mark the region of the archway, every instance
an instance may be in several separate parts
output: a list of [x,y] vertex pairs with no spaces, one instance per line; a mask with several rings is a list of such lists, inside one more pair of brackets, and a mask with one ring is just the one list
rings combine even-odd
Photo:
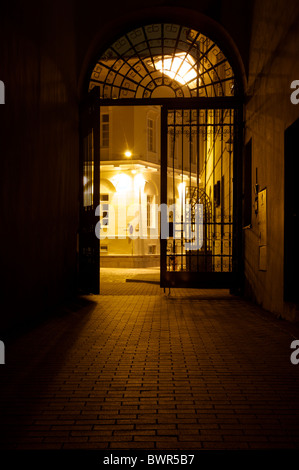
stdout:
[[[83,141],[92,143],[82,146],[82,163],[83,177],[92,179],[92,199],[82,196],[81,220],[84,227],[91,223],[87,232],[91,234],[96,224],[90,215],[100,204],[99,176],[100,160],[105,152],[103,143],[109,133],[109,125],[117,109],[129,109],[131,117],[134,109],[140,109],[148,106],[159,111],[159,125],[160,131],[159,156],[155,164],[161,165],[161,194],[160,203],[167,208],[161,212],[161,286],[210,287],[233,287],[240,278],[241,261],[241,235],[240,231],[241,209],[240,202],[241,158],[242,88],[230,63],[218,44],[199,31],[182,25],[159,22],[140,26],[117,38],[100,56],[93,68],[89,82],[88,115],[89,123],[83,133]],[[96,269],[97,248],[95,240],[92,248],[85,246],[84,238],[81,244],[80,257],[82,265],[92,267],[93,276]],[[132,144],[123,154],[110,152],[105,158],[106,163],[117,163],[117,168],[128,166],[128,171],[133,171],[126,158],[132,155]],[[156,123],[146,119],[147,149],[153,145]],[[146,163],[154,164],[148,156],[144,155],[139,165]],[[142,223],[142,204],[139,213],[138,231]],[[133,225],[129,223],[130,230],[136,235]],[[123,115],[123,123],[130,119]],[[140,202],[143,197],[139,191]]]

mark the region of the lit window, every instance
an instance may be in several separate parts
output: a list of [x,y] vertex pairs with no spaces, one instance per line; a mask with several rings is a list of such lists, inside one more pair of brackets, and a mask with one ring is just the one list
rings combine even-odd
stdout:
[[109,114],[102,114],[101,117],[101,146],[104,148],[108,148],[109,146]]
[[169,165],[172,166],[173,164],[173,160],[176,160],[177,158],[177,146],[178,148],[175,132],[171,127],[169,134],[168,135],[168,155]]
[[155,122],[152,118],[148,118],[148,151],[153,152],[155,152],[156,151],[155,146]]
[[100,194],[100,202],[101,210],[100,215],[101,225],[104,229],[104,227],[108,227],[109,223],[109,195],[107,194]]

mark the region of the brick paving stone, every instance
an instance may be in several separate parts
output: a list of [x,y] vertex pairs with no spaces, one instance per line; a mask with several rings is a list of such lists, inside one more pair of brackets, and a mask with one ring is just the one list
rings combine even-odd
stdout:
[[101,274],[101,295],[83,297],[63,314],[56,315],[5,344],[7,364],[0,369],[0,424],[2,432],[0,447],[6,449],[152,449],[160,450],[225,449],[293,449],[299,447],[299,369],[290,363],[290,342],[299,336],[299,326],[279,320],[255,306],[222,290],[173,289],[165,294],[158,284],[134,281],[155,281],[159,278],[157,269],[133,270],[102,269]]

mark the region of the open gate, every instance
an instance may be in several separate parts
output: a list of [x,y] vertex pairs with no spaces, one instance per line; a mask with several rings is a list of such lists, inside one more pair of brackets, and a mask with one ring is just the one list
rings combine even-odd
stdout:
[[80,135],[80,215],[79,238],[79,289],[83,292],[88,293],[99,294],[99,241],[95,234],[95,230],[98,219],[96,216],[96,209],[99,204],[100,184],[100,117],[99,106],[100,102],[98,94],[94,89],[88,96],[82,105],[80,111],[80,120],[81,124]]
[[162,112],[162,124],[161,199],[161,204],[169,209],[161,214],[161,287],[233,287],[236,283],[236,266],[234,245],[236,238],[234,223],[236,219],[236,211],[234,195],[234,125],[236,110],[229,108],[201,109],[197,107],[166,108]]
[[[164,208],[161,215],[161,287],[234,287],[238,285],[242,271],[242,160],[241,156],[242,122],[242,90],[241,79],[226,56],[213,39],[209,38],[201,31],[177,24],[165,23],[154,23],[140,26],[118,38],[102,53],[94,65],[89,82],[89,104],[83,114],[81,161],[83,185],[81,193],[80,254],[80,285],[85,287],[87,291],[99,293],[99,241],[94,232],[98,219],[95,215],[95,210],[99,203],[100,106],[152,105],[161,108],[161,203]],[[92,191],[87,184],[92,184]]]

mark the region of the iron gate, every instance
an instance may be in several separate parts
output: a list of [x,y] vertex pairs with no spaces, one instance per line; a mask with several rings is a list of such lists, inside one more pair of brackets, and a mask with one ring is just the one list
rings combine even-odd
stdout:
[[161,213],[161,287],[232,287],[236,279],[234,256],[234,186],[233,182],[234,166],[234,129],[235,109],[166,108],[162,109],[162,118],[161,185],[161,203],[168,209]]
[[[167,210],[161,228],[166,232],[166,237],[161,236],[161,286],[212,287],[232,287],[236,285],[242,271],[242,219],[242,180],[241,138],[242,122],[242,79],[236,63],[213,39],[206,36],[203,31],[178,24],[157,22],[142,25],[117,38],[99,57],[95,63],[88,84],[89,94],[95,92],[102,106],[125,105],[152,105],[161,106],[161,203],[167,207],[174,206],[174,211]],[[81,217],[81,266],[89,276],[94,271],[95,283],[90,279],[91,290],[97,290],[98,282],[99,252],[98,240],[89,241],[97,220],[83,202]],[[92,205],[87,207],[94,209],[99,198],[98,172],[99,118],[98,113],[98,124],[92,123],[95,133],[92,137],[94,145],[94,193]],[[191,243],[197,232],[200,243]],[[200,230],[197,230],[197,221],[201,220]]]
[[80,111],[81,117],[80,154],[80,216],[79,239],[79,289],[87,293],[99,294],[99,241],[95,234],[95,230],[98,219],[95,215],[95,211],[99,204],[99,188],[100,155],[99,151],[100,147],[100,116],[99,97],[95,90],[89,94],[89,95],[82,105]]

